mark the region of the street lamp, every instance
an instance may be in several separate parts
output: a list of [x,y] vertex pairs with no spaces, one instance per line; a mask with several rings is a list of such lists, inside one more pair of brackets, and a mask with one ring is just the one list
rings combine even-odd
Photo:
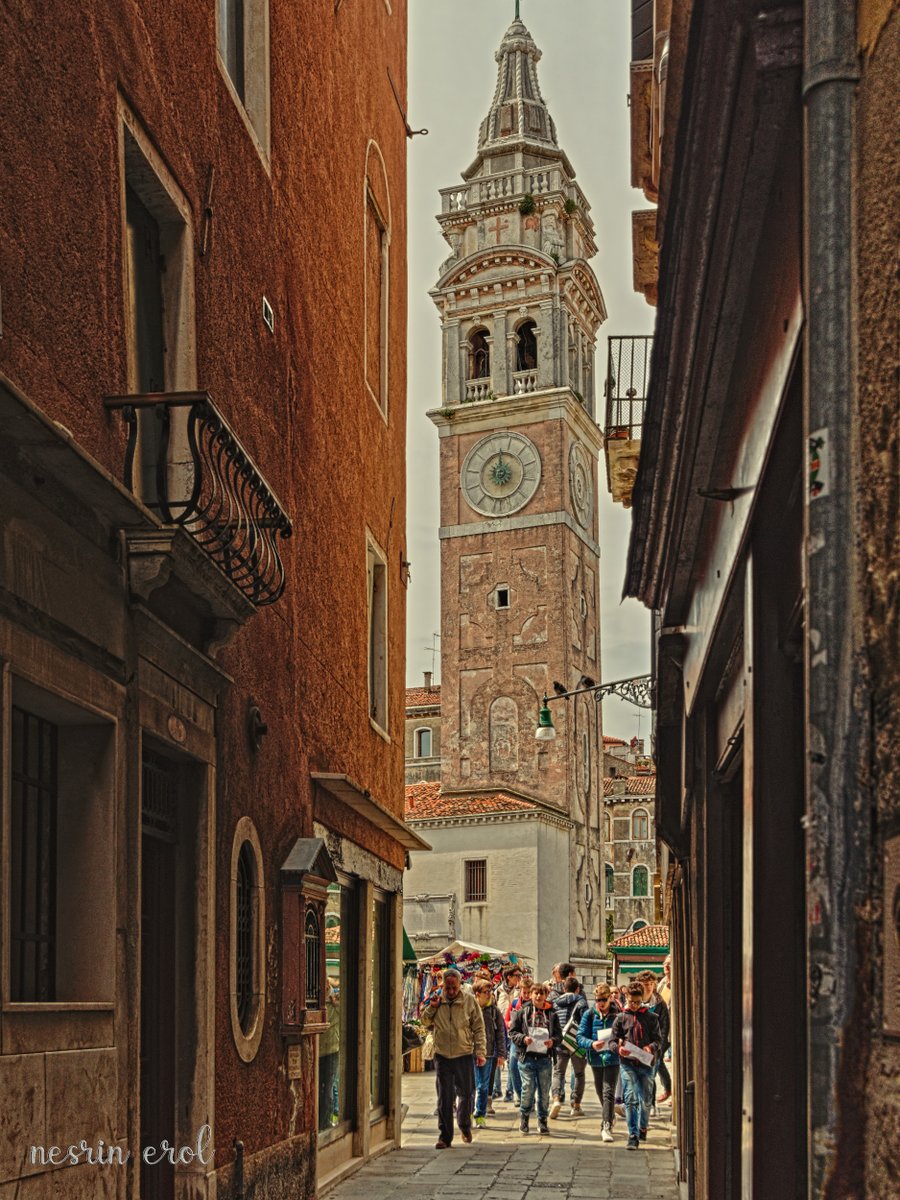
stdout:
[[553,702],[582,694],[592,694],[596,702],[600,702],[605,696],[614,694],[638,707],[652,709],[652,676],[644,675],[597,685],[593,684],[568,691],[563,690],[557,684],[557,694],[551,697],[544,695],[539,713],[538,725],[535,734],[536,740],[548,741],[556,739],[556,734],[549,705]]

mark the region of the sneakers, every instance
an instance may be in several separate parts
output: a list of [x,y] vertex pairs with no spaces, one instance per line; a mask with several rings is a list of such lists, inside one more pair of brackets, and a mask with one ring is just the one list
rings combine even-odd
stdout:
[[614,1107],[616,1112],[620,1117],[624,1118],[626,1114],[625,1111],[624,1104],[620,1103],[616,1103]]
[[539,1126],[538,1124],[539,1133],[543,1135],[547,1135],[550,1133],[548,1124],[546,1120],[542,1121],[539,1118]]
[[504,1094],[503,1099],[507,1104],[513,1101],[513,1095],[512,1091],[509,1091]]
[[471,1144],[473,1139],[471,1129],[460,1129],[461,1135],[463,1141],[468,1144]]
[[486,1112],[491,1115],[495,1115],[495,1110],[493,1106],[493,1102],[490,1098],[487,1103]]
[[607,1143],[611,1143],[613,1139],[609,1123],[604,1123],[602,1127],[601,1136],[601,1140]]
[[639,1147],[639,1142],[637,1138],[630,1137],[627,1144],[627,1149],[631,1151],[632,1150],[637,1150]]
[[483,1116],[479,1116],[474,1118],[474,1124],[476,1128],[486,1128],[486,1118]]
[[660,1104],[664,1103],[670,1099],[671,1095],[670,1091],[666,1090],[659,1095],[657,1099],[657,1103]]
[[435,1144],[435,1149],[440,1150],[444,1149],[449,1148],[449,1143],[445,1142],[443,1139],[439,1139]]
[[646,1141],[648,1132],[648,1128],[640,1128],[640,1141]]
[[550,1119],[554,1119],[558,1118],[562,1105],[562,1101],[558,1098],[554,1098],[551,1105],[549,1112]]
[[575,1117],[579,1117],[583,1115],[583,1109],[580,1103],[573,1102],[571,1106],[571,1116]]
[[529,1132],[529,1117],[526,1115],[521,1115],[519,1126],[520,1132],[527,1135]]

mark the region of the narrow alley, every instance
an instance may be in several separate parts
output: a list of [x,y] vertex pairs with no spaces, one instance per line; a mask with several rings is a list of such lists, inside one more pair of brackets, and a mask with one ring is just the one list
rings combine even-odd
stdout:
[[645,1147],[636,1152],[627,1152],[623,1120],[616,1121],[616,1141],[611,1146],[601,1143],[599,1105],[589,1090],[584,1099],[585,1116],[577,1119],[563,1116],[551,1123],[551,1136],[523,1135],[518,1131],[517,1113],[512,1104],[495,1101],[496,1113],[485,1130],[476,1130],[473,1143],[467,1146],[458,1136],[449,1150],[437,1151],[434,1147],[436,1135],[434,1076],[430,1073],[403,1076],[403,1100],[410,1107],[403,1124],[402,1149],[385,1153],[327,1194],[330,1200],[390,1200],[400,1192],[414,1200],[515,1200],[574,1200],[677,1200],[679,1194],[670,1142],[669,1105],[662,1106],[663,1119],[653,1120]]

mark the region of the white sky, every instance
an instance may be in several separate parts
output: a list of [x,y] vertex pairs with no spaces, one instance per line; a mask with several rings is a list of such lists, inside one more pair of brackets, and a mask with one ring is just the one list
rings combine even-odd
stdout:
[[[409,153],[408,540],[413,572],[408,593],[407,684],[421,684],[423,671],[432,668],[432,634],[440,630],[438,435],[424,413],[440,404],[441,341],[438,314],[428,294],[449,251],[433,216],[439,211],[438,188],[455,185],[475,157],[478,127],[489,107],[497,78],[494,54],[514,14],[514,0],[409,0],[409,122],[414,129],[427,127],[430,133],[411,140]],[[558,140],[569,157],[592,210],[599,250],[592,262],[610,316],[599,332],[596,368],[598,418],[602,421],[602,380],[605,376],[608,335],[652,333],[654,312],[632,288],[631,210],[648,207],[641,193],[630,188],[628,89],[630,48],[630,5],[627,0],[521,0],[521,16],[544,54],[538,69],[542,93],[556,123]],[[611,502],[607,489],[605,463],[601,458],[599,478],[602,677],[603,682],[649,672],[650,613],[635,601],[620,602],[631,514]],[[649,734],[649,713],[613,699],[604,702],[603,733],[624,737]],[[439,654],[435,660],[435,682],[440,678]]]

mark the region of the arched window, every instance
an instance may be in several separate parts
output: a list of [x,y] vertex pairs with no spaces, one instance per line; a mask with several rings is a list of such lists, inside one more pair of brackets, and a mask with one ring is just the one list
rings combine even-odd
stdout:
[[487,331],[482,328],[477,328],[469,336],[469,379],[485,379],[490,377],[490,346],[487,340]]
[[313,906],[309,906],[306,911],[305,920],[305,955],[306,959],[305,994],[307,1008],[316,1009],[321,1007],[322,972],[321,967],[321,941],[319,915]]
[[633,869],[632,876],[632,897],[647,897],[649,894],[649,874],[646,866],[637,866]]
[[605,863],[605,882],[606,908],[614,908],[613,899],[615,891],[615,877],[613,864]]
[[645,841],[649,840],[649,817],[647,811],[643,809],[636,809],[632,815],[632,840],[639,841]]
[[428,758],[432,756],[432,729],[425,727],[415,730],[415,746],[414,753],[416,758]]
[[636,919],[632,924],[630,928],[630,932],[635,932],[639,930],[648,926],[648,921],[641,919]]
[[257,832],[249,818],[243,816],[237,823],[232,845],[231,866],[231,905],[229,973],[230,1011],[233,1036],[241,1058],[249,1062],[255,1057],[261,1040],[265,1007],[265,922],[262,854]]
[[366,386],[385,418],[388,414],[389,372],[388,368],[390,279],[391,205],[386,169],[381,149],[373,139],[367,145],[364,191],[364,371]]
[[537,354],[536,323],[532,320],[526,320],[517,328],[516,359],[516,371],[533,370],[537,365]]

